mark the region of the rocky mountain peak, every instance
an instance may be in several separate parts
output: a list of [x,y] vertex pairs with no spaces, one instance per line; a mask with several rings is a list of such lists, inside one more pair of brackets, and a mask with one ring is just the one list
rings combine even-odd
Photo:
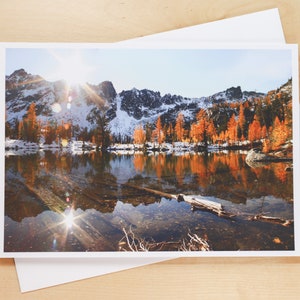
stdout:
[[40,76],[38,75],[33,75],[27,72],[22,68],[13,72],[11,75],[7,76],[6,77],[6,89],[12,89],[18,87],[16,86],[24,85],[28,83],[38,83],[45,80]]
[[8,79],[14,80],[21,77],[27,77],[25,76],[30,75],[22,68],[20,69],[19,69],[15,71],[9,76],[8,75]]
[[227,89],[225,93],[228,98],[235,99],[241,99],[243,98],[243,94],[240,86],[236,86],[238,87],[232,87]]
[[18,85],[20,83],[25,81],[25,79],[28,75],[28,74],[24,69],[20,69],[15,71],[11,74],[12,75],[6,76],[6,89],[11,89]]
[[159,108],[162,104],[162,99],[160,93],[145,89],[141,90],[137,90],[136,88],[131,89],[133,90],[122,91],[120,94],[121,98],[122,96],[121,110],[126,111],[129,116],[133,116],[135,119],[139,120],[143,117],[148,117],[152,110]]
[[105,99],[109,102],[113,102],[117,94],[113,85],[112,82],[108,81],[104,81],[98,85],[99,90],[102,94]]

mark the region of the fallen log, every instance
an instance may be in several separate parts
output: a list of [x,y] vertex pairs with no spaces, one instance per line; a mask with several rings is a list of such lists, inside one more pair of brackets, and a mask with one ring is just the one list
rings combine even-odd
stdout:
[[128,183],[122,185],[124,186],[139,190],[155,195],[162,197],[168,198],[171,199],[177,199],[177,196],[169,193],[164,192],[157,190],[152,189],[140,186],[138,186]]
[[279,224],[283,226],[289,226],[293,224],[294,222],[293,220],[289,220],[277,217],[273,217],[260,214],[250,217],[250,220],[253,221],[263,221],[272,223],[277,224]]
[[180,194],[179,194],[177,198],[178,200],[182,200],[192,205],[192,209],[197,209],[211,212],[221,217],[230,218],[234,217],[235,215],[225,211],[222,205],[219,203],[205,199],[202,198],[204,197],[196,196],[191,196]]
[[219,203],[202,198],[204,197],[198,196],[191,196],[182,194],[176,195],[144,187],[132,185],[133,184],[125,184],[125,186],[140,190],[146,192],[162,197],[168,198],[171,199],[175,199],[179,201],[184,201],[192,205],[192,209],[196,209],[203,210],[213,213],[219,216],[220,217],[231,218],[235,216],[235,215],[225,211],[222,205]]

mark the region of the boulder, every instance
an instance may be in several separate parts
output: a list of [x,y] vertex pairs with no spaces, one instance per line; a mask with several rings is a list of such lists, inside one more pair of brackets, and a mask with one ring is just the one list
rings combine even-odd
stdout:
[[248,153],[246,157],[246,162],[258,162],[267,161],[271,160],[271,156],[270,156],[266,154],[261,152],[260,150],[256,149],[251,149]]
[[[293,160],[292,158],[286,156],[278,155],[279,154],[275,155],[266,154],[262,152],[258,149],[251,149],[248,153],[245,160],[247,164],[251,167],[259,167],[267,163],[272,162],[289,162]],[[280,152],[281,154],[283,153],[281,152]]]

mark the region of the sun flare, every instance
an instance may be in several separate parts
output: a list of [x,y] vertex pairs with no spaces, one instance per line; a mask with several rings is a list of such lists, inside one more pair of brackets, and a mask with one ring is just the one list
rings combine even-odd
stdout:
[[57,77],[62,79],[66,81],[69,85],[81,84],[85,84],[88,80],[88,76],[92,70],[92,68],[84,62],[80,53],[76,53],[74,54],[64,58],[60,57],[58,59],[59,65],[57,71]]

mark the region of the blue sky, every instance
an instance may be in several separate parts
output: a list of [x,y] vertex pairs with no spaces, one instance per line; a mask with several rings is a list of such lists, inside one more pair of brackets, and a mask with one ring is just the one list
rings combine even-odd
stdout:
[[146,88],[161,92],[162,96],[167,93],[181,95],[187,97],[195,97],[208,96],[233,86],[241,86],[242,90],[255,90],[261,92],[267,92],[280,86],[292,77],[292,54],[290,49],[205,49],[111,49],[91,48],[87,49],[77,48],[7,48],[6,53],[6,75],[10,75],[14,71],[21,68],[34,75],[40,75],[47,80],[52,81],[74,76],[76,80],[84,81],[93,84],[98,84],[106,80],[112,81],[117,92],[134,88],[141,89]]

